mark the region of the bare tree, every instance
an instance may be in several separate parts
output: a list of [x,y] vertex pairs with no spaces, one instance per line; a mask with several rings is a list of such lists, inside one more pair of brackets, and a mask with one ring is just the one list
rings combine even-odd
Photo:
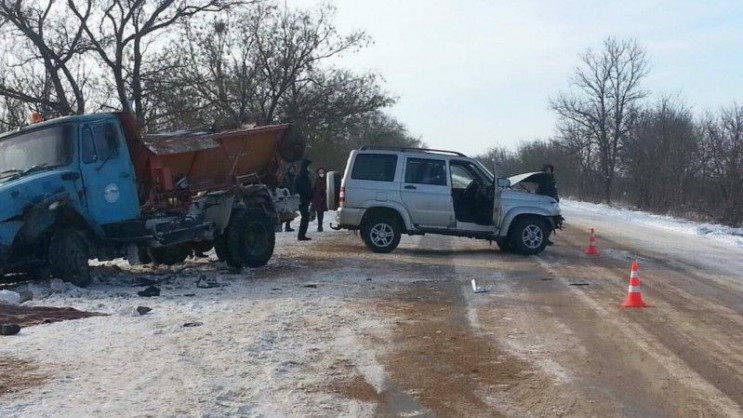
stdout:
[[[174,71],[164,76],[159,74],[152,81],[154,90],[176,85],[195,93],[198,98],[194,110],[204,105],[212,108],[225,126],[236,126],[246,123],[266,124],[281,120],[302,121],[310,112],[328,114],[327,109],[317,110],[318,106],[322,107],[340,96],[358,98],[365,94],[370,99],[365,103],[358,102],[335,108],[341,114],[350,114],[372,110],[388,104],[390,100],[378,91],[378,84],[374,75],[359,76],[343,70],[326,70],[321,63],[329,58],[362,47],[369,41],[363,32],[353,32],[347,35],[340,35],[332,24],[334,9],[330,6],[323,6],[311,11],[285,9],[273,3],[265,3],[238,14],[222,15],[207,24],[197,23],[185,25],[181,37],[185,41],[175,45],[168,53]],[[353,89],[352,94],[343,94]]]
[[719,208],[724,222],[733,225],[740,225],[743,221],[743,189],[740,182],[743,177],[743,106],[735,105],[721,110],[720,115],[716,117],[709,116],[703,124],[705,144],[710,154],[708,175],[712,186],[716,189],[715,206]]
[[[86,79],[80,58],[87,50],[87,45],[83,37],[82,24],[76,25],[67,18],[57,2],[53,0],[30,1],[18,0],[0,0],[0,32],[3,37],[1,44],[3,50],[0,75],[0,96],[25,103],[40,110],[57,115],[84,113],[86,105],[85,96],[83,91]],[[80,14],[80,22],[88,20],[90,9],[83,9]]]
[[238,3],[228,0],[67,0],[71,13],[78,18],[88,41],[104,65],[110,70],[120,108],[133,114],[140,123],[145,122],[145,93],[143,83],[143,70],[148,50],[157,48],[155,36],[163,34],[174,25],[202,13],[222,11]]
[[648,93],[641,89],[640,83],[648,72],[645,52],[633,41],[619,41],[610,37],[604,41],[604,49],[598,52],[589,50],[581,56],[581,66],[577,69],[571,84],[574,89],[573,94],[562,94],[551,101],[551,106],[558,114],[561,120],[570,122],[581,127],[583,132],[590,137],[590,146],[595,148],[603,189],[603,196],[606,203],[611,203],[613,181],[618,167],[620,146],[630,131],[636,106]]

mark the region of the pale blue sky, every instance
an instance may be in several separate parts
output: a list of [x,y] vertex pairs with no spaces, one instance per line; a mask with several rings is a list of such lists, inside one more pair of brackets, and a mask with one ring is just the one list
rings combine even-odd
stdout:
[[[414,0],[334,0],[337,9],[336,24],[339,30],[363,29],[373,38],[374,44],[358,53],[342,57],[333,64],[361,71],[371,70],[383,75],[385,88],[400,99],[389,111],[431,147],[454,149],[475,155],[496,144],[513,148],[521,141],[552,136],[556,118],[548,107],[549,98],[567,88],[569,78],[577,65],[579,53],[590,47],[598,47],[607,36],[636,39],[648,54],[651,71],[644,85],[656,97],[664,93],[677,94],[698,113],[743,100],[743,1],[597,1],[575,0],[556,1]],[[310,7],[321,2],[314,0],[286,0],[289,6]]]

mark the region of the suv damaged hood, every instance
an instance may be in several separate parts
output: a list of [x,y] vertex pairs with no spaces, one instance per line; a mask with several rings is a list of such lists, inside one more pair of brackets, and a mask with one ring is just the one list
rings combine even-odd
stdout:
[[539,171],[537,172],[532,172],[520,174],[507,178],[510,182],[510,186],[512,187],[522,182],[529,183],[540,183],[549,180],[550,174],[546,172]]
[[0,222],[5,221],[20,216],[28,206],[36,204],[53,195],[65,191],[65,185],[60,175],[70,170],[50,170],[31,174],[5,182],[0,184]]

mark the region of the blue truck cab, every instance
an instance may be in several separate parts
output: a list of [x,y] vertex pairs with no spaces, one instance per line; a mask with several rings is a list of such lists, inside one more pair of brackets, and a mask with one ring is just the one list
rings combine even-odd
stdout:
[[[80,236],[79,231],[87,231],[95,238],[103,238],[105,225],[140,218],[140,210],[136,179],[119,118],[114,114],[98,114],[57,119],[28,126],[0,136],[0,273],[47,271],[50,252],[63,252],[63,257],[84,256],[75,252],[74,241],[92,238]],[[69,278],[84,286],[90,275]]]

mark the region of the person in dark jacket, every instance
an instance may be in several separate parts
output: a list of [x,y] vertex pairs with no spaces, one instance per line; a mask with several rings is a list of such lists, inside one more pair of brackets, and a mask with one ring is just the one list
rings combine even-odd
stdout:
[[549,174],[548,178],[546,180],[539,183],[536,192],[538,194],[548,196],[553,198],[559,202],[558,192],[557,190],[556,181],[554,177],[554,167],[550,164],[545,164],[542,169],[542,171]]
[[309,206],[313,196],[313,188],[309,176],[309,171],[308,169],[311,163],[310,160],[305,159],[301,161],[299,172],[294,182],[294,191],[300,198],[300,203],[299,208],[301,216],[300,225],[298,233],[298,241],[305,241],[312,240],[306,236],[309,223]]
[[317,178],[314,184],[313,189],[312,207],[316,213],[318,224],[317,232],[323,232],[323,224],[324,212],[327,211],[327,186],[325,176],[326,173],[324,168],[319,168],[317,171]]
[[[291,195],[295,195],[294,188],[294,184],[296,176],[296,168],[294,164],[290,164],[287,168],[287,171],[283,179],[282,183],[282,187],[288,189]],[[291,226],[291,221],[287,221],[285,224],[285,232],[294,232],[294,230]]]

